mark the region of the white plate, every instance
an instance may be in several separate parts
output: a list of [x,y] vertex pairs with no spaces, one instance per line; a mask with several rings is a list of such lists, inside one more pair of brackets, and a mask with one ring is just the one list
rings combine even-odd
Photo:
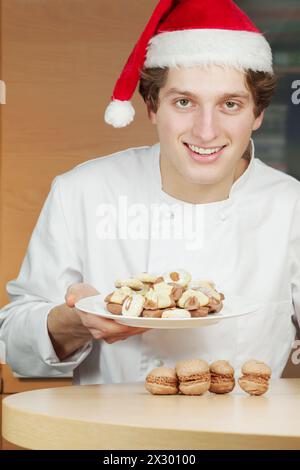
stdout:
[[260,304],[253,304],[241,297],[237,297],[226,300],[223,301],[224,307],[218,314],[211,314],[206,317],[177,319],[169,318],[155,318],[133,317],[129,317],[111,314],[106,309],[106,304],[104,301],[105,295],[98,295],[81,299],[75,304],[76,308],[84,312],[94,314],[106,318],[114,320],[118,323],[134,327],[167,329],[190,328],[208,326],[224,320],[235,318],[254,313],[259,309]]

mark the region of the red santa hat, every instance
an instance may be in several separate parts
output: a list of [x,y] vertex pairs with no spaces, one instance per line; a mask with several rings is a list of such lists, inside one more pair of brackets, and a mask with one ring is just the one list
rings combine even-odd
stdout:
[[187,67],[212,64],[229,66],[242,70],[262,71],[272,73],[272,52],[269,44],[262,34],[240,8],[231,0],[160,0],[132,52],[115,86],[111,102],[105,111],[105,122],[116,127],[125,127],[134,119],[135,111],[130,101],[136,89],[143,67],[152,68],[159,67],[163,68],[180,66]]

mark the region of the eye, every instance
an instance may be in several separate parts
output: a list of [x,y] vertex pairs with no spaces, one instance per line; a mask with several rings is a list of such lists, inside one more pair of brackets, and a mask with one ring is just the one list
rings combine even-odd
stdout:
[[232,101],[226,101],[225,103],[225,107],[229,110],[237,110],[239,107],[240,106],[236,103]]
[[187,108],[190,106],[186,106],[190,103],[190,100],[186,99],[180,99],[176,101],[176,106],[177,104],[179,108]]

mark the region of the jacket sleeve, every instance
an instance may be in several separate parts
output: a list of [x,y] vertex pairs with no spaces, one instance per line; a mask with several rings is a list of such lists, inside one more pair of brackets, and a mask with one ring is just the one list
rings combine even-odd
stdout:
[[71,356],[60,362],[52,346],[47,329],[47,317],[49,312],[53,307],[64,303],[64,298],[67,287],[73,283],[82,281],[81,261],[73,245],[62,207],[60,192],[60,177],[57,177],[54,181],[31,238],[26,255],[17,278],[7,284],[7,289],[11,302],[0,311],[0,339],[4,341],[6,349],[6,361],[16,373],[29,377],[58,376],[70,372],[84,360],[91,350],[92,346],[91,341]]
[[291,238],[290,245],[291,259],[291,263],[292,285],[291,284],[293,303],[294,309],[293,322],[296,328],[297,332],[297,336],[300,340],[300,197],[295,209],[293,220]]

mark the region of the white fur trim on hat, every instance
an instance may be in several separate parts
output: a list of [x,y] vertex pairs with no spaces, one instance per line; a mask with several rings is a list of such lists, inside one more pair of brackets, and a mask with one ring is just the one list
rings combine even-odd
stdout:
[[113,100],[107,107],[106,109],[104,118],[106,123],[118,128],[124,127],[130,124],[133,120],[135,115],[135,111],[130,101]]
[[233,30],[211,29],[191,29],[159,33],[150,40],[148,47],[146,60],[144,65],[149,68],[160,67],[192,66],[210,64],[230,66],[242,70],[250,69],[254,71],[261,71],[273,73],[272,62],[272,52],[269,44],[262,34],[253,32]]

